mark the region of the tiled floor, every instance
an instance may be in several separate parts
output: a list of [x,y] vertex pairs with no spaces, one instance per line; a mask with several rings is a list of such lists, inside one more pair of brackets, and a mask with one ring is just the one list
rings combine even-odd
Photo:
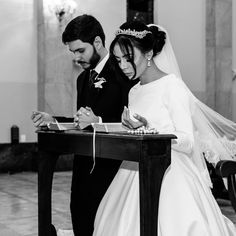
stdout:
[[[38,230],[37,226],[38,224],[37,211],[38,211],[37,204],[37,173],[23,172],[11,175],[7,174],[0,174],[0,236],[38,236]],[[53,223],[57,228],[68,229],[72,229],[70,217],[69,202],[70,194],[71,172],[56,172],[54,175],[52,202],[52,217]]]
[[[37,236],[37,173],[23,172],[11,175],[7,174],[0,174],[0,236]],[[52,202],[53,210],[52,212],[53,216],[53,223],[57,229],[71,229],[70,213],[69,208],[70,189],[71,177],[71,171],[66,172],[57,172],[54,174],[53,193],[53,204]],[[236,215],[228,201],[222,200],[220,202],[222,212],[236,224]]]

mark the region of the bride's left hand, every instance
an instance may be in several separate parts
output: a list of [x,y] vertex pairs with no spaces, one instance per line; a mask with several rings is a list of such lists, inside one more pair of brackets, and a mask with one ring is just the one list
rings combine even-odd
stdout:
[[125,106],[122,114],[122,124],[127,127],[131,129],[136,129],[143,126],[147,126],[147,120],[143,117],[137,114],[134,115],[134,118],[138,121],[133,121],[130,116],[130,112],[128,108],[126,107]]

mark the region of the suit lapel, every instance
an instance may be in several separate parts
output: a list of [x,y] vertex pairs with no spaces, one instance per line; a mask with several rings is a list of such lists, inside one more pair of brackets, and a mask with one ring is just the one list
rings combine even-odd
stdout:
[[109,58],[108,60],[105,64],[101,72],[99,73],[98,78],[104,78],[106,81],[107,84],[109,81],[110,72],[109,68],[110,68],[109,62],[110,64]]
[[104,87],[108,85],[106,84],[109,83],[109,75],[110,77],[109,62],[110,64],[109,58],[108,60],[105,64],[101,72],[99,73],[98,78],[105,78],[106,81],[102,88],[95,88],[95,87],[92,83],[92,87],[88,88],[87,86],[89,78],[89,71],[85,71],[78,77],[77,84],[77,104],[78,108],[82,106],[81,100],[82,101],[86,101],[85,103],[90,106],[92,107],[97,104],[97,102],[100,98],[104,92]]
[[101,97],[104,93],[105,89],[104,89],[107,84],[109,79],[107,78],[109,78],[108,65],[107,66],[108,61],[107,61],[104,66],[102,70],[98,75],[97,78],[103,78],[107,81],[103,84],[103,88],[95,88],[94,84],[90,89],[90,93],[89,100],[92,108],[94,106],[98,103],[98,99],[99,101]]
[[88,81],[89,77],[89,71],[83,71],[81,75],[80,74],[77,80],[77,109],[82,106],[81,102],[83,99],[84,94],[83,91],[85,86]]

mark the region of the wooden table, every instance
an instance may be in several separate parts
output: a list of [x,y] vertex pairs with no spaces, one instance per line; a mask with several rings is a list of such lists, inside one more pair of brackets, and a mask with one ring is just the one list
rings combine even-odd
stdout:
[[[145,135],[135,135],[124,133],[96,133],[96,139],[95,143],[96,157],[103,158],[107,158],[139,162],[140,194],[140,236],[157,236],[157,227],[158,207],[159,197],[162,179],[165,172],[171,161],[171,140],[177,137],[171,134],[159,135],[153,135],[149,134]],[[38,138],[39,155],[38,162],[38,224],[39,236],[49,236],[54,235],[51,224],[51,195],[53,174],[55,165],[59,155],[72,153],[92,157],[93,149],[93,132],[77,131],[55,132],[38,131]]]

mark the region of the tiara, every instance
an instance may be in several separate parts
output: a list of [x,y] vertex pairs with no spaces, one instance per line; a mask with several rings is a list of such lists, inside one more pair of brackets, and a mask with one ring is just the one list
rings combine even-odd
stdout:
[[115,35],[117,36],[118,35],[127,35],[134,36],[134,37],[142,39],[143,38],[149,33],[153,33],[150,31],[145,30],[143,31],[138,31],[129,29],[121,30],[123,29],[119,29],[117,30]]

